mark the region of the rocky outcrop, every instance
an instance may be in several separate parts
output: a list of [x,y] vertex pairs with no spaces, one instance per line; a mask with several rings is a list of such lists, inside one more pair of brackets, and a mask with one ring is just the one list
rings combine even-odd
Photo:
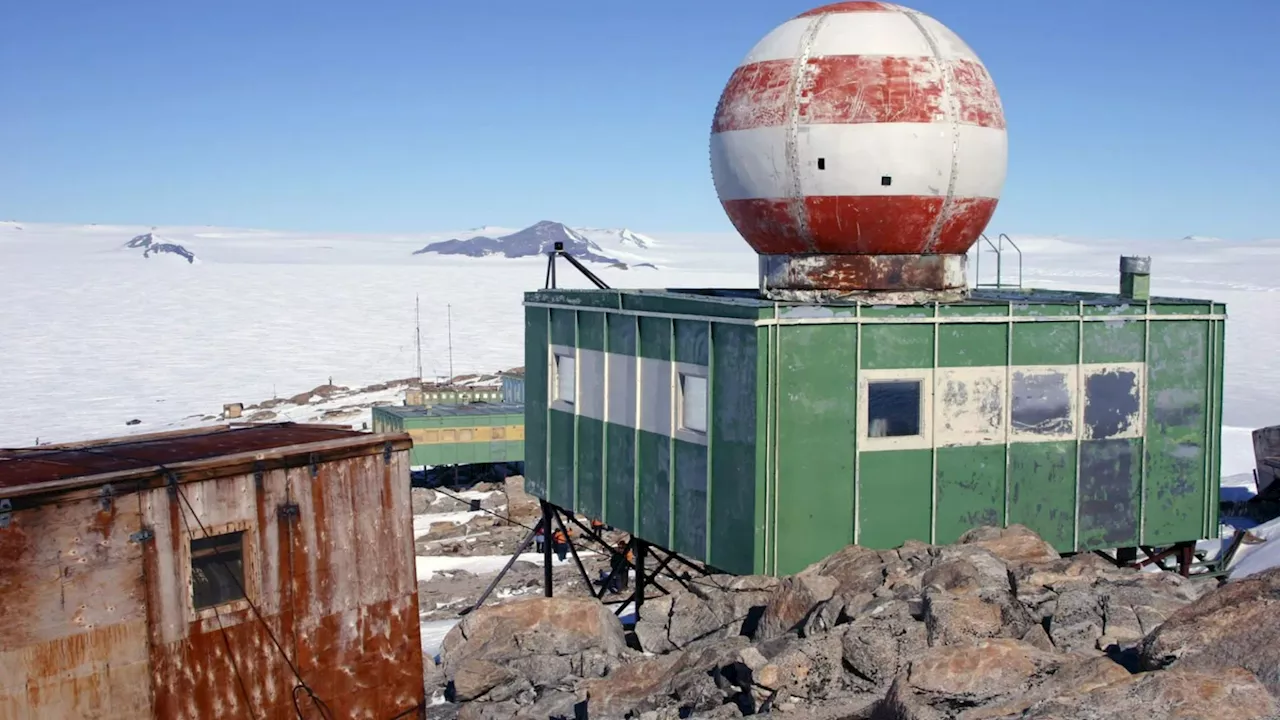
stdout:
[[1258,574],[1228,585],[1171,614],[1160,626],[1149,632],[1141,646],[1142,666],[1147,669],[1173,668],[1211,672],[1240,666],[1251,671],[1280,699],[1280,568]]
[[628,650],[621,624],[609,609],[594,599],[558,598],[529,598],[481,608],[454,627],[444,639],[442,651],[444,672],[451,689],[450,698],[457,701],[485,700],[496,703],[511,701],[536,702],[549,692],[572,692],[578,678],[603,676]]
[[1093,555],[1063,559],[1028,529],[975,529],[949,547],[912,542],[889,552],[850,546],[788,578],[710,576],[682,585],[668,578],[672,594],[647,601],[628,648],[614,614],[593,599],[539,599],[481,609],[446,638],[443,670],[455,701],[466,701],[458,717],[712,718],[764,714],[780,717],[933,720],[1210,717],[1229,706],[1233,717],[1260,718],[1274,714],[1279,618],[1272,604],[1280,602],[1280,570],[1220,590],[1176,576],[1120,569]]

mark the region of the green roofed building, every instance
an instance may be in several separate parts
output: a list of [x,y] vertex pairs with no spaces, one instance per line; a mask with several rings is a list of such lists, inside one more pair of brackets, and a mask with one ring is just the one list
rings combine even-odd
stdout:
[[733,573],[790,574],[850,543],[890,549],[910,539],[947,544],[974,526],[1024,523],[1063,552],[1166,545],[1217,536],[1224,305],[1209,301],[1034,290],[974,290],[965,301],[918,305],[814,304],[769,301],[755,290],[542,290],[526,294],[525,472],[528,490],[551,503],[634,533],[636,537]]

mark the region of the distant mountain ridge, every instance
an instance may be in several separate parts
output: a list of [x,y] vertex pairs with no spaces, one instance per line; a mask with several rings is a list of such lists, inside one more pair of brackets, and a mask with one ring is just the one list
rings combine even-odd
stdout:
[[185,258],[189,264],[193,264],[197,256],[182,245],[165,240],[154,233],[151,232],[136,236],[124,245],[128,248],[144,248],[143,257],[148,258],[153,254],[169,253]]
[[[542,255],[553,250],[556,242],[563,243],[563,249],[579,260],[623,268],[634,267],[657,268],[650,262],[633,263],[610,254],[598,243],[580,232],[561,223],[544,220],[521,230],[494,238],[486,235],[479,235],[465,239],[452,239],[431,243],[413,252],[414,255],[432,254],[483,257],[498,255],[509,258],[520,258]],[[638,250],[646,250],[654,244],[651,238],[624,229],[619,231],[588,230],[594,234],[606,233],[614,237],[620,245],[633,247]]]

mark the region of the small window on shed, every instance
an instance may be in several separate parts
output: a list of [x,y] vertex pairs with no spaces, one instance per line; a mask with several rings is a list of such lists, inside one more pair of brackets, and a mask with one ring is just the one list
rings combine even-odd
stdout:
[[708,383],[706,377],[681,372],[679,376],[680,387],[679,404],[680,428],[692,432],[707,433],[707,395]]
[[192,538],[190,542],[193,607],[197,610],[217,606],[245,598],[243,562],[243,531],[238,531],[208,537]]
[[867,388],[868,415],[867,419],[868,437],[908,437],[921,435],[921,382],[916,380],[869,381]]
[[576,376],[575,359],[572,355],[556,353],[555,358],[554,374],[556,381],[556,393],[555,400],[571,405],[574,401],[576,389]]

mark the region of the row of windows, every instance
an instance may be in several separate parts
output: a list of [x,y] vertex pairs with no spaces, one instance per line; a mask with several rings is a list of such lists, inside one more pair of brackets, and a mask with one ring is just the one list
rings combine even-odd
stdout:
[[501,394],[497,392],[486,392],[470,393],[466,392],[460,393],[455,392],[453,393],[424,393],[423,398],[429,400],[445,400],[462,398],[483,399],[487,400],[500,398]]
[[[707,376],[691,372],[677,371],[676,415],[679,430],[702,435],[707,434],[708,422],[708,381]],[[555,353],[552,369],[554,392],[553,399],[570,407],[574,407],[577,397],[576,357],[570,354]]]
[[[1143,372],[1140,364],[1104,366],[1022,368],[1012,371],[1006,384],[1003,368],[974,369],[969,376],[951,374],[938,376],[936,386],[934,371],[900,371],[897,377],[880,377],[866,380],[865,426],[867,439],[910,438],[931,439],[939,444],[959,440],[971,440],[1002,433],[1006,422],[1011,433],[1023,440],[1075,438],[1100,439],[1138,436],[1142,433],[1143,407]],[[931,436],[928,420],[935,406],[945,421]]]

